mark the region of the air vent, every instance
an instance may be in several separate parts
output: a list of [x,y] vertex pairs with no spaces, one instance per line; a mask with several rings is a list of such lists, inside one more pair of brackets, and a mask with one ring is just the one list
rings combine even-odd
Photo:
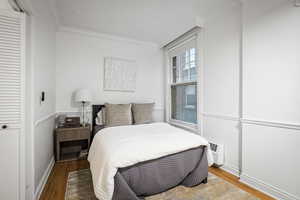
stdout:
[[214,165],[215,167],[219,167],[223,165],[224,163],[224,145],[211,142],[210,141],[210,146],[213,156],[214,161]]

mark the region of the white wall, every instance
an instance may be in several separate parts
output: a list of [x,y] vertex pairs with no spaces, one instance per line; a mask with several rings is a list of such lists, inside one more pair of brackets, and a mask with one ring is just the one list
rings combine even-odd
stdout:
[[228,10],[220,15],[205,22],[204,29],[204,92],[203,134],[211,141],[225,145],[225,166],[236,172],[238,169],[238,148],[238,137],[239,133],[237,129],[239,113],[239,74],[240,22],[239,18],[240,12],[240,8],[237,6]]
[[[68,29],[63,29],[57,33],[57,42],[56,89],[57,94],[56,99],[56,110],[59,112],[78,112],[80,109],[80,105],[74,103],[73,94],[77,89],[86,88],[92,92],[93,98],[93,104],[99,104],[107,102],[112,103],[150,102],[155,102],[155,116],[156,120],[163,120],[164,98],[164,92],[163,54],[158,45],[109,36]],[[132,60],[136,60],[138,65],[137,76],[137,87],[135,92],[113,92],[103,91],[103,87],[104,57],[114,57]]]
[[[49,1],[45,0],[31,0],[30,14],[31,13],[29,25],[30,33],[30,61],[27,67],[31,66],[31,71],[27,76],[31,82],[29,81],[31,89],[31,102],[31,116],[32,130],[31,134],[26,137],[31,139],[26,141],[28,146],[27,151],[27,173],[29,174],[27,180],[27,198],[36,198],[42,188],[47,170],[53,159],[53,132],[54,124],[55,102],[55,77],[56,53],[55,55],[56,45],[56,23],[55,18],[52,14],[50,7]],[[40,100],[40,95],[43,90],[46,95],[46,100],[41,105]],[[33,180],[29,180],[31,176]]]
[[[264,188],[281,199],[300,199],[300,175],[299,170],[300,166],[299,153],[298,147],[300,146],[300,129],[296,130],[289,129],[295,124],[300,125],[300,83],[299,75],[300,73],[300,58],[299,54],[300,50],[300,9],[293,6],[290,1],[278,0],[274,1],[270,4],[266,1],[260,5],[257,0],[246,3],[244,7],[244,79],[243,96],[244,100],[243,107],[245,119],[262,121],[266,122],[264,126],[256,124],[245,124],[243,127],[243,156],[244,154],[243,168],[244,180],[250,182],[256,179],[255,183],[260,182],[257,187],[262,188],[266,183],[267,187]],[[286,128],[273,127],[271,122],[275,122],[275,126],[281,125],[276,122],[285,124]]]
[[[49,18],[49,19],[38,16],[33,18],[32,22],[33,46],[33,54],[34,78],[34,118],[35,122],[34,141],[34,155],[35,177],[35,187],[36,191],[42,177],[50,162],[53,157],[53,133],[54,123],[55,103],[55,65],[56,65],[55,61],[56,27],[54,22]],[[40,103],[40,95],[43,90],[45,93],[45,102]],[[50,118],[46,117],[50,116]]]
[[[297,149],[300,145],[300,96],[299,92],[300,88],[300,59],[299,55],[300,49],[300,9],[294,7],[290,1],[282,0],[247,0],[243,6],[243,49],[239,52],[240,38],[240,18],[239,14],[241,10],[237,7],[228,13],[218,17],[216,20],[212,19],[205,22],[205,29],[204,82],[204,117],[203,126],[204,134],[208,139],[225,145],[225,169],[233,173],[238,173],[239,163],[239,153],[242,153],[242,170],[241,181],[259,189],[281,200],[293,200],[300,199],[299,187],[300,183],[300,175],[299,171],[300,163]],[[243,109],[239,110],[239,89],[240,85],[239,80],[239,63],[243,54],[242,99]],[[242,151],[239,151],[239,120],[242,120]],[[243,111],[243,115],[239,116],[239,111]]]

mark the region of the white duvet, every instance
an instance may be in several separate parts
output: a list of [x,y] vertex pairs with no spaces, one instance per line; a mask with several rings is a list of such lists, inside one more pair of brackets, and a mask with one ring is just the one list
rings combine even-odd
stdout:
[[[105,128],[99,131],[95,136],[89,152],[88,161],[89,161],[92,174],[93,184],[96,197],[100,200],[111,200],[113,195],[114,187],[114,177],[119,167],[120,168],[127,167],[141,162],[158,158],[183,151],[203,145],[207,146],[209,142],[202,137],[184,130],[172,126],[166,123],[154,123],[152,124],[134,125]],[[208,152],[208,162],[210,166],[212,163],[212,157],[210,149]]]

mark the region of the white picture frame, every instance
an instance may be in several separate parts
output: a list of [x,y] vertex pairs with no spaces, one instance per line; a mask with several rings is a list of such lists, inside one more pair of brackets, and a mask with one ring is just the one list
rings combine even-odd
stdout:
[[104,90],[106,91],[110,91],[131,92],[135,92],[136,88],[137,65],[136,61],[119,58],[109,57],[105,57],[104,60]]

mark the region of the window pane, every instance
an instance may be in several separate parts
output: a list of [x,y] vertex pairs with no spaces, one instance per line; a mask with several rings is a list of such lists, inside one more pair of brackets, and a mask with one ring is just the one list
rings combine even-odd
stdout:
[[173,81],[174,83],[178,81],[178,73],[179,75],[177,68],[177,58],[175,55],[172,59],[172,71]]
[[190,84],[192,85],[172,86],[171,90],[172,106],[172,119],[174,119],[191,123],[197,123],[197,89],[196,84]]
[[183,51],[177,56],[172,57],[172,62],[173,72],[172,70],[173,76],[173,83],[178,83],[182,82],[195,81],[197,80],[197,72],[195,68],[196,68],[196,49],[194,48],[190,48]]
[[195,81],[197,80],[197,77],[196,68],[191,68],[190,71],[190,80]]

